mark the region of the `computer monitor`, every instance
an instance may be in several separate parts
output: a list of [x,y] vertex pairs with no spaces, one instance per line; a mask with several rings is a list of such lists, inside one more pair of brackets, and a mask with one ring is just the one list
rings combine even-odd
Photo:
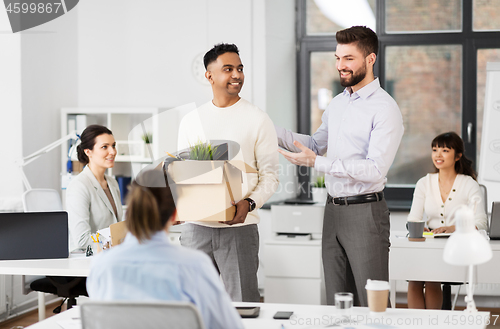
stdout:
[[0,260],[40,259],[67,258],[69,254],[68,245],[68,214],[64,211],[59,212],[37,212],[15,213],[0,213]]
[[492,207],[491,218],[489,230],[489,235],[490,239],[495,240],[500,240],[500,201],[496,201],[498,202],[493,202]]

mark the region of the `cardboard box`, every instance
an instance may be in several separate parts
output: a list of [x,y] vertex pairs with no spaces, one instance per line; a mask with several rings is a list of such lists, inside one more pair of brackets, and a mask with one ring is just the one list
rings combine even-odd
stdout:
[[231,203],[233,201],[238,201],[242,199],[242,186],[243,178],[242,173],[257,173],[257,171],[242,161],[225,161],[219,160],[209,161],[205,161],[185,160],[187,161],[175,161],[168,166],[169,179],[174,183],[171,187],[178,214],[178,220],[183,221],[202,221],[206,222],[229,221],[234,218],[235,208]]
[[111,244],[111,246],[116,246],[122,243],[128,232],[125,221],[120,221],[109,226],[110,230]]

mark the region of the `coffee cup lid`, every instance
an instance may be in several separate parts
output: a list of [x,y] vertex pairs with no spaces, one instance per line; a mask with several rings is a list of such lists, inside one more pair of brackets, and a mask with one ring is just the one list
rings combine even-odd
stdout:
[[373,280],[368,279],[365,288],[369,290],[389,290],[390,288],[389,282],[385,281]]

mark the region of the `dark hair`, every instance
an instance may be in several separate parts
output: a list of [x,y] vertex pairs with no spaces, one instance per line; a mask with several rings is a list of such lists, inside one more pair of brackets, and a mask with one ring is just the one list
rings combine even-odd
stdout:
[[203,59],[205,68],[206,70],[210,63],[215,62],[219,56],[223,54],[228,52],[232,52],[238,54],[239,56],[239,51],[236,45],[232,44],[222,43],[216,45],[205,54]]
[[378,38],[375,32],[369,28],[365,26],[355,26],[336,32],[336,39],[338,44],[348,44],[355,43],[359,50],[364,53],[365,57],[373,53],[376,55],[378,54]]
[[[455,171],[460,174],[471,176],[475,180],[477,180],[477,175],[472,166],[473,162],[465,156],[464,151],[464,143],[460,136],[454,132],[448,132],[439,135],[432,140],[431,147],[449,148],[454,150],[456,156],[460,154],[460,159],[455,162]],[[435,172],[438,172],[437,167]]]
[[89,163],[89,159],[83,150],[88,149],[92,150],[96,142],[96,137],[101,136],[99,135],[105,134],[112,135],[112,132],[108,128],[101,125],[90,125],[83,131],[80,138],[81,142],[78,146],[77,149],[78,160],[85,165]]
[[175,203],[166,177],[161,169],[156,169],[140,173],[131,185],[131,189],[127,196],[127,200],[126,225],[129,231],[141,242],[145,240],[149,240],[154,233],[163,229],[175,210]]

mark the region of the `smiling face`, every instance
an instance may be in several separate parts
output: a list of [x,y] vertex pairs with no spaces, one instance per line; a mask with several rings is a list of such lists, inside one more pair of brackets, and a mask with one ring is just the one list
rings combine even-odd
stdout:
[[111,168],[114,166],[116,153],[116,143],[113,135],[105,134],[101,134],[95,138],[95,142],[94,146],[92,150],[88,149],[83,150],[89,159],[89,166],[92,168]]
[[455,154],[455,150],[451,148],[445,147],[440,147],[436,146],[432,148],[432,158],[434,166],[439,170],[448,170],[452,169],[455,170],[455,164],[460,158],[462,154]]
[[352,87],[353,91],[357,91],[358,90],[373,80],[373,66],[376,56],[374,53],[365,56],[361,50],[360,51],[354,42],[350,44],[338,44],[336,50],[336,67],[340,75],[340,82],[343,87]]
[[215,96],[220,97],[239,98],[239,93],[243,85],[244,81],[243,65],[242,64],[239,55],[233,52],[227,52],[217,57],[217,60],[209,64],[205,75],[211,85]]

